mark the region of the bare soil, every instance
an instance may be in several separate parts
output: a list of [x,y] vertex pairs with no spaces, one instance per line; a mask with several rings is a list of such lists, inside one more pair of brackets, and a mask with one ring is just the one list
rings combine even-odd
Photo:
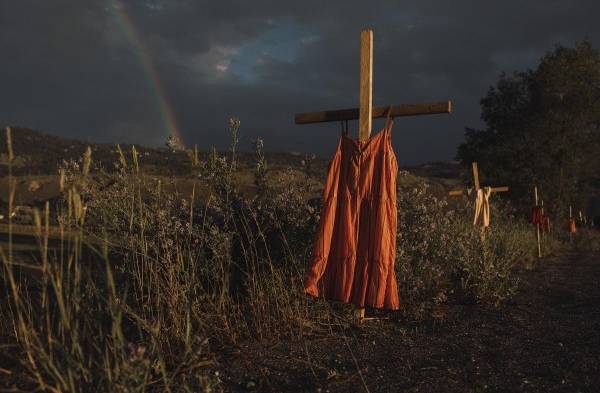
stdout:
[[478,305],[454,304],[447,307],[443,321],[412,323],[393,316],[389,319],[368,321],[362,325],[341,324],[342,328],[321,331],[312,329],[302,340],[272,343],[248,343],[220,354],[218,367],[212,371],[218,373],[227,391],[305,392],[600,392],[600,255],[581,255],[572,253],[541,260],[533,270],[520,271],[521,288],[514,300],[497,309],[487,309]]

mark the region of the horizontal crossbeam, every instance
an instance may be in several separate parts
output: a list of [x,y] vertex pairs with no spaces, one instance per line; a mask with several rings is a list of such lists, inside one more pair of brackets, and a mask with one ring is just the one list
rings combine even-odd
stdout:
[[[393,105],[391,109],[391,117],[398,117],[451,113],[451,101],[449,101],[413,104],[405,104]],[[359,119],[359,108],[346,109],[317,112],[311,112],[295,114],[295,124],[305,124]],[[387,116],[389,106],[381,106],[372,108],[372,118],[383,118]]]
[[[507,192],[509,191],[509,187],[507,186],[503,186],[499,187],[491,187],[491,189],[492,193]],[[465,192],[465,190],[454,190],[449,192],[449,196],[460,196],[464,194]]]

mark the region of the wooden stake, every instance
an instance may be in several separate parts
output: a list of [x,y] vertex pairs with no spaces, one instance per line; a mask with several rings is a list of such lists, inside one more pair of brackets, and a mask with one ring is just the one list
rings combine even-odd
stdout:
[[361,324],[365,319],[365,308],[357,308],[355,311],[355,316],[358,324]]
[[[536,234],[537,242],[538,254],[538,258],[542,258],[541,249],[540,229],[540,222],[536,223]],[[535,206],[537,209],[538,205],[538,195],[537,186],[534,186],[535,202]]]
[[477,192],[480,188],[479,176],[478,171],[478,167],[477,162],[473,162],[472,164],[473,176],[475,189]]
[[372,96],[373,74],[373,30],[369,29],[361,30],[360,39],[360,102],[359,125],[359,140],[364,142],[370,137],[372,125]]
[[[542,227],[546,225],[546,219],[544,213],[544,202],[542,198],[541,203],[541,211],[543,220],[542,223],[541,240],[542,248],[544,247],[545,243],[545,234],[544,227]],[[547,229],[549,232],[549,225],[548,223]]]

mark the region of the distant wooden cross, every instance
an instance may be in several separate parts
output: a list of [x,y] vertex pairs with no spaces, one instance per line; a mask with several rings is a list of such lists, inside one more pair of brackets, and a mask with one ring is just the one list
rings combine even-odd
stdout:
[[[540,229],[541,223],[537,222],[536,225],[536,234],[538,253],[538,258],[542,257],[541,243],[540,234]],[[534,186],[535,206],[536,210],[538,207],[538,191],[537,186]],[[542,218],[543,216],[543,206],[542,208]]]
[[569,236],[570,244],[573,240],[573,232],[572,228],[573,224],[572,225],[573,216],[572,211],[572,207],[570,204],[569,209],[569,229],[568,227],[569,232]]
[[[360,38],[360,104],[359,108],[323,111],[319,112],[299,113],[295,114],[295,124],[302,124],[316,123],[338,121],[359,120],[359,141],[365,142],[371,135],[372,123],[372,118],[382,118],[388,116],[388,110],[391,117],[426,115],[445,113],[451,113],[451,101],[427,103],[392,105],[387,105],[373,108],[372,103],[373,79],[373,29],[366,29],[361,31]],[[364,309],[359,309],[357,315],[360,323],[364,318]]]
[[[473,181],[476,192],[481,189],[480,183],[479,179],[478,166],[477,162],[473,162],[472,165]],[[492,193],[497,193],[510,191],[508,186],[500,186],[498,187],[491,187]],[[467,190],[461,189],[459,190],[454,190],[449,192],[449,196],[460,196],[464,194]]]
[[[472,165],[473,182],[475,189],[475,195],[477,196],[478,191],[482,189],[480,183],[477,162],[473,162]],[[510,191],[508,186],[500,186],[498,187],[490,187],[491,193],[498,193]],[[459,190],[454,190],[449,192],[449,196],[460,196],[469,191],[470,190],[461,189]]]

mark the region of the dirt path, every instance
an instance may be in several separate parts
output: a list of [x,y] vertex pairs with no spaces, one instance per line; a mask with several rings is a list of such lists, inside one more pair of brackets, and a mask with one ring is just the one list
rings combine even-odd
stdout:
[[337,335],[309,336],[302,342],[245,346],[235,355],[229,355],[221,359],[223,383],[228,391],[269,391],[384,392],[600,392],[600,256],[569,255],[544,260],[534,270],[521,272],[521,290],[512,302],[496,310],[487,310],[477,306],[455,305],[448,310],[448,320],[441,325],[425,324],[412,325],[389,321],[371,322],[360,328],[347,329]]

